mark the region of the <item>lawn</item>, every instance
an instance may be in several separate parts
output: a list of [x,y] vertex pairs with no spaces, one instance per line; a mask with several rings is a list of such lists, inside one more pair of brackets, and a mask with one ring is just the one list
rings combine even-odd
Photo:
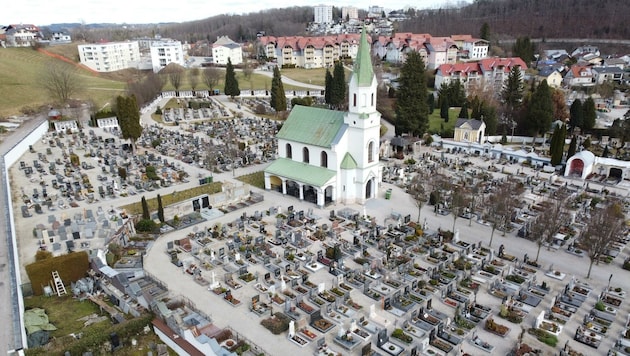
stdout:
[[457,120],[457,117],[460,111],[460,107],[454,107],[449,109],[449,121],[445,122],[440,116],[440,109],[435,109],[429,116],[429,125],[428,132],[431,134],[439,134],[443,137],[453,137],[454,127]]
[[[161,195],[162,201],[164,207],[205,194],[211,195],[220,192],[222,188],[222,184],[219,182],[215,182],[203,185],[180,191],[174,191],[173,193]],[[132,215],[138,215],[142,213],[142,206],[141,201],[142,195],[139,195],[137,202],[120,207]],[[157,198],[146,199],[151,211],[156,211],[158,206]]]
[[[326,69],[324,68],[305,69],[291,68],[286,68],[281,70],[281,74],[289,78],[299,82],[312,84],[315,85],[325,86],[325,77]],[[351,71],[345,68],[345,78],[347,82],[351,76]],[[331,73],[332,75],[332,68]]]
[[258,188],[262,189],[266,188],[264,186],[264,174],[263,170],[258,172],[252,173],[250,174],[237,177],[237,179],[245,183]]
[[[49,318],[49,322],[56,326],[57,330],[51,332],[51,337],[60,337],[65,336],[71,333],[77,333],[82,331],[84,321],[77,319],[93,314],[100,315],[99,308],[96,304],[88,300],[81,302],[72,298],[71,296],[55,297],[36,296],[24,298],[25,309],[40,308],[45,310]],[[109,319],[104,322],[109,323]]]
[[[47,64],[55,60],[46,55],[29,48],[7,48],[0,51],[0,91],[4,95],[0,95],[0,116],[18,115],[23,107],[35,108],[50,103],[50,99],[38,80],[44,72]],[[123,93],[125,86],[124,82],[105,79],[89,71],[75,67],[74,69],[80,76],[84,83],[84,90],[75,97],[85,100],[92,99],[98,108],[111,101],[113,97]]]

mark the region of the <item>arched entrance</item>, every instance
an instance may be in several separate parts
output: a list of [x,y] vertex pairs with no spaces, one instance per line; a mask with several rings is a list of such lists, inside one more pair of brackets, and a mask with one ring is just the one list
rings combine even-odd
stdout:
[[277,192],[282,192],[282,181],[280,177],[276,176],[270,176],[269,178],[270,186],[270,190],[279,191]]
[[373,182],[372,184],[373,179],[369,179],[366,184],[365,189],[365,199],[370,199],[373,197],[372,194],[372,188]]
[[329,186],[325,188],[324,193],[324,204],[328,204],[333,202],[333,187],[331,186]]
[[610,179],[614,179],[620,181],[621,181],[623,176],[623,172],[622,169],[612,167],[614,168],[610,168],[608,178]]
[[304,200],[313,203],[317,204],[317,190],[315,187],[308,185],[303,186],[304,192]]
[[294,181],[288,180],[286,182],[286,194],[292,196],[299,198],[300,196],[300,187],[298,183]]
[[574,176],[581,177],[583,173],[584,167],[584,161],[580,159],[575,159],[571,161],[569,172],[569,176]]

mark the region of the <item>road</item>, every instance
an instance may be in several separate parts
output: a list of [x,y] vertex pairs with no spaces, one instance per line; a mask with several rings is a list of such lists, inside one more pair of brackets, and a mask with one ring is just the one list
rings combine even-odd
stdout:
[[26,121],[10,135],[5,138],[0,144],[0,171],[2,175],[2,190],[0,196],[0,208],[3,212],[0,216],[1,237],[0,248],[0,301],[0,319],[5,322],[4,327],[0,328],[0,354],[13,353],[13,350],[19,350],[23,348],[26,342],[23,338],[23,327],[21,319],[22,314],[20,285],[16,282],[16,264],[19,266],[15,252],[17,248],[13,242],[13,231],[10,223],[9,206],[11,195],[7,178],[4,156],[9,151],[25,136],[46,119],[43,115],[38,118]]

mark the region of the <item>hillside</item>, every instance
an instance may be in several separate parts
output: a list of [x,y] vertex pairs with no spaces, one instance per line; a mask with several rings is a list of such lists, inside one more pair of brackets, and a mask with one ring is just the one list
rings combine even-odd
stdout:
[[[47,94],[41,84],[40,79],[45,70],[46,65],[52,61],[60,61],[30,48],[1,48],[0,53],[0,102],[0,117],[19,114],[26,107],[36,109],[43,105],[49,105],[50,101]],[[76,99],[91,100],[99,107],[111,101],[113,97],[123,92],[126,86],[125,82],[105,79],[89,71],[67,62],[65,65],[71,66],[79,74],[83,81],[85,90],[80,93]]]
[[441,9],[416,11],[414,18],[401,23],[399,27],[399,32],[430,33],[437,36],[447,36],[453,34],[471,34],[478,37],[482,23],[487,22],[494,38],[528,36],[534,38],[595,38],[626,39],[630,38],[630,27],[626,24],[630,10],[630,1],[623,0],[477,0],[473,4],[460,8]]

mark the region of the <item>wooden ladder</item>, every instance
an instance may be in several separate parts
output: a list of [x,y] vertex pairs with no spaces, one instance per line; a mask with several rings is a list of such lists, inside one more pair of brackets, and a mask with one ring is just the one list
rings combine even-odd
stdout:
[[58,273],[58,271],[53,271],[52,274],[53,278],[53,282],[58,296],[61,296],[67,294],[67,292],[63,283],[63,282]]

